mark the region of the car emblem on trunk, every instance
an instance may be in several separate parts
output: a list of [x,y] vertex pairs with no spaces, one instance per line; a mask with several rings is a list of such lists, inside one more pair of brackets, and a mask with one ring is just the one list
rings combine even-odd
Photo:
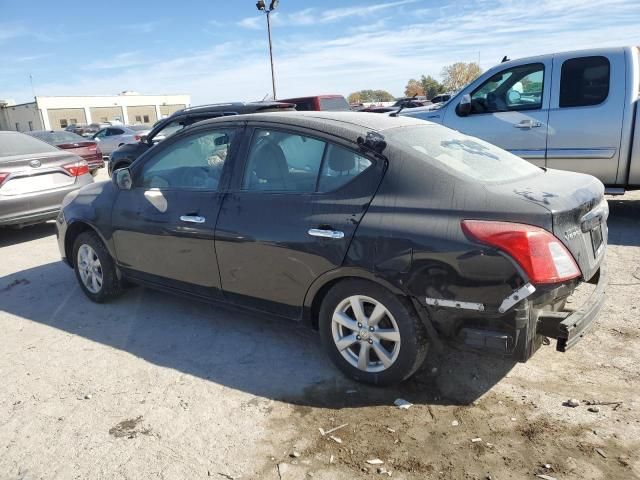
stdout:
[[568,230],[564,232],[564,237],[567,241],[571,240],[575,238],[581,233],[580,229],[576,227],[573,227]]
[[30,166],[34,168],[37,168],[41,166],[41,161],[36,159],[37,160],[31,160],[29,163]]

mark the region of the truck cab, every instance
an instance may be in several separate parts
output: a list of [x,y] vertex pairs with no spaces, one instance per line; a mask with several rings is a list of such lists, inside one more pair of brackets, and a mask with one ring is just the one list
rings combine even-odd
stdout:
[[[413,109],[402,114],[440,123],[467,134],[481,138],[507,150],[539,166],[590,174],[600,179],[612,193],[623,193],[624,189],[640,187],[640,151],[633,149],[634,131],[640,123],[636,121],[638,97],[640,90],[638,47],[621,47],[551,54],[504,62],[492,68],[461,90],[448,102],[437,110]],[[640,139],[635,134],[635,142],[639,144]]]

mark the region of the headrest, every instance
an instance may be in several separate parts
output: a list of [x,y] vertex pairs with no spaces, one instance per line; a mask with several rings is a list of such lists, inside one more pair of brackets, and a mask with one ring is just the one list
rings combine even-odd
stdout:
[[259,179],[268,180],[281,180],[283,176],[288,170],[285,156],[281,148],[273,142],[266,141],[258,147],[254,153],[256,159],[254,172]]
[[355,155],[353,152],[340,148],[332,148],[328,160],[328,164],[330,169],[337,172],[346,172],[351,170],[356,167],[356,160]]

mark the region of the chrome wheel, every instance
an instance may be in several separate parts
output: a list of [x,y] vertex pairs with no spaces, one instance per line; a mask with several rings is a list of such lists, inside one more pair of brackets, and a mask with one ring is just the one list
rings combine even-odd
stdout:
[[82,244],[78,250],[77,259],[77,266],[82,282],[89,292],[96,294],[100,292],[103,284],[103,273],[100,261],[96,253],[93,248],[86,244]]
[[338,304],[332,316],[332,334],[335,345],[342,356],[354,367],[360,370],[373,373],[384,371],[393,365],[399,354],[401,341],[399,328],[392,314],[383,304],[370,297],[355,295],[347,298]]

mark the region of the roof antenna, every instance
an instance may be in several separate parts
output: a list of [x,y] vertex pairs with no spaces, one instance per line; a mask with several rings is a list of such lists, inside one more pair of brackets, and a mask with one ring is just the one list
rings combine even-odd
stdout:
[[415,100],[417,93],[410,98],[412,99],[406,99],[400,103],[400,107],[397,111],[390,114],[389,116],[396,117],[397,117],[410,101]]
[[505,55],[502,60],[501,63],[504,63],[510,61],[510,60],[507,55]]

